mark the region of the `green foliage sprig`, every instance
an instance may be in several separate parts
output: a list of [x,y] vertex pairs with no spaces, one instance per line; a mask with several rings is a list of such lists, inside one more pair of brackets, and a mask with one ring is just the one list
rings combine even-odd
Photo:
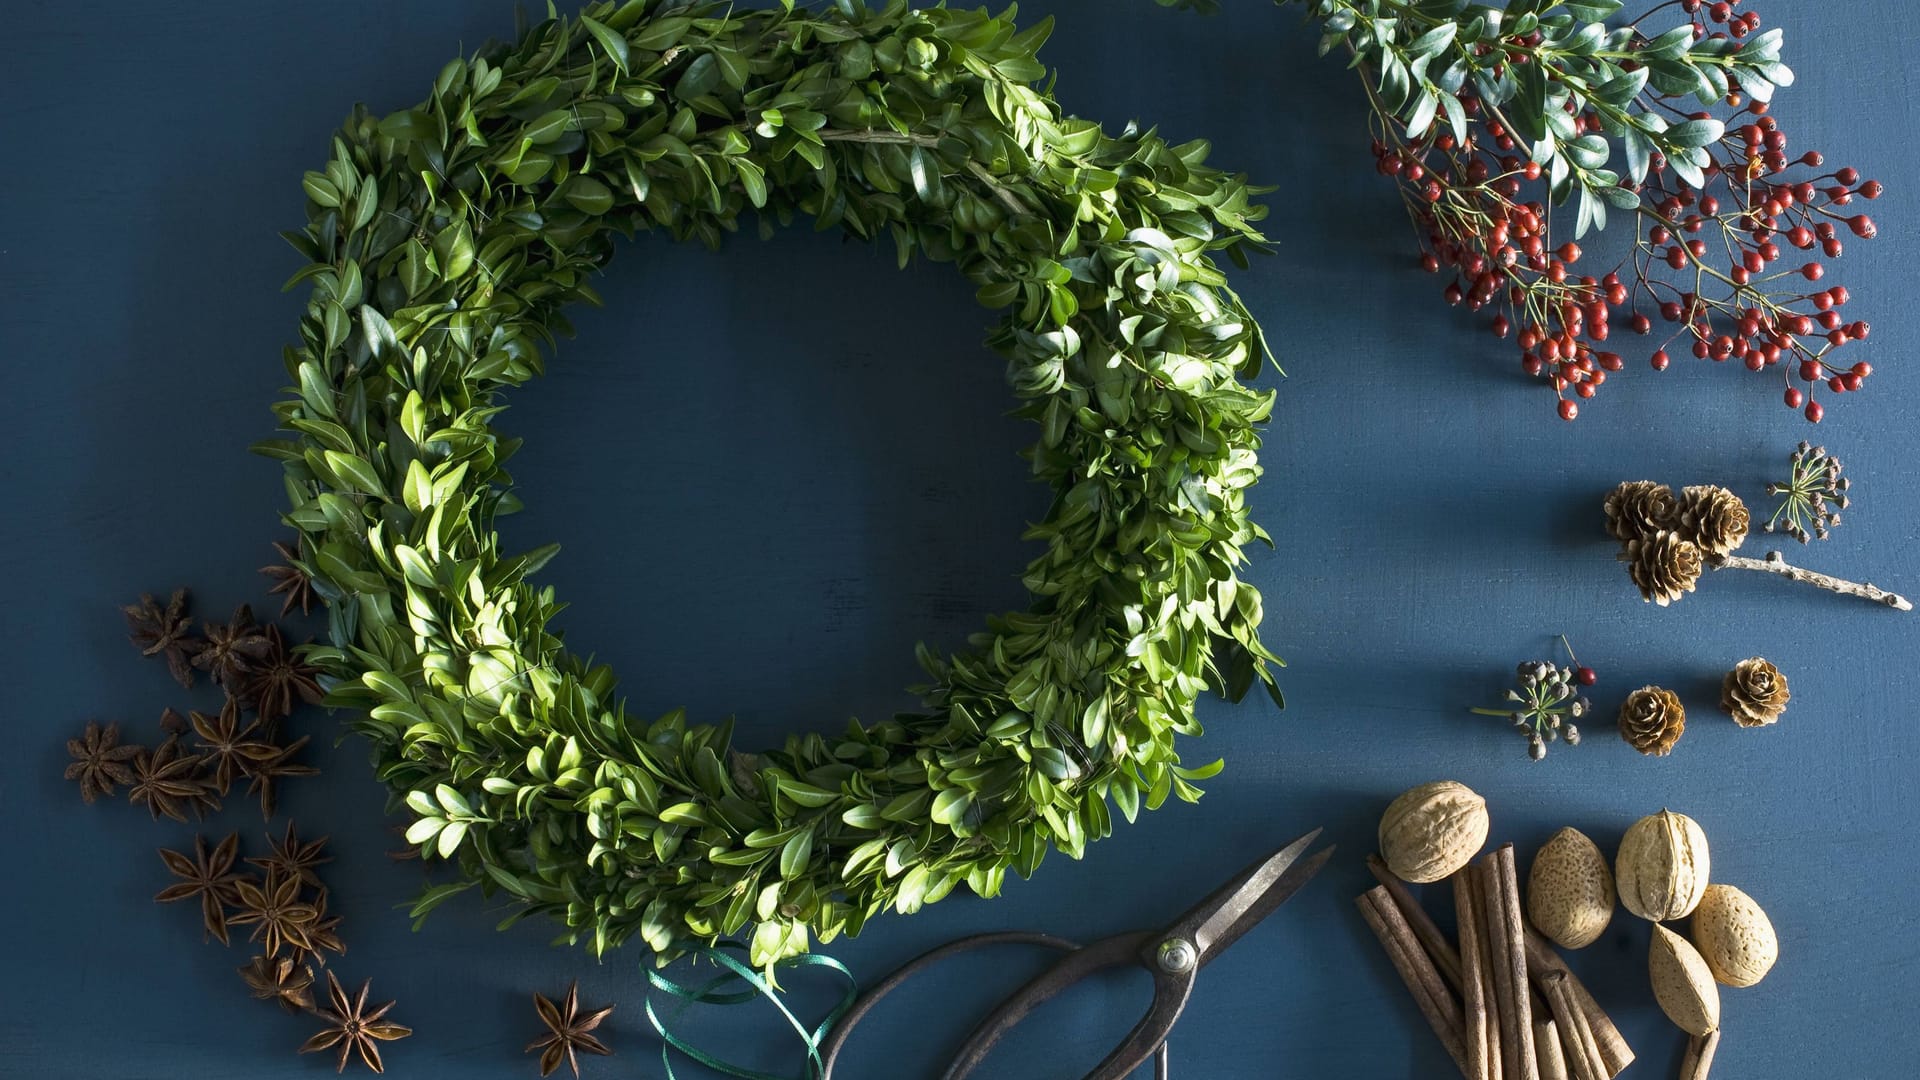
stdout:
[[[1682,182],[1700,189],[1713,162],[1706,148],[1720,140],[1726,129],[1720,119],[1687,117],[1659,107],[1653,99],[1695,97],[1702,106],[1715,107],[1736,87],[1757,101],[1769,100],[1775,87],[1791,85],[1794,73],[1779,59],[1784,35],[1777,27],[1749,37],[1697,36],[1690,22],[1648,38],[1636,23],[1610,27],[1605,22],[1622,8],[1621,0],[1516,0],[1501,7],[1450,0],[1308,0],[1312,15],[1322,26],[1321,54],[1343,46],[1378,80],[1372,88],[1379,109],[1402,120],[1407,138],[1418,140],[1442,122],[1460,143],[1471,136],[1461,91],[1469,89],[1482,108],[1516,139],[1526,158],[1543,168],[1555,206],[1577,196],[1576,237],[1605,224],[1607,206],[1635,210],[1652,161],[1662,158]],[[1609,167],[1613,143],[1619,141],[1625,171]],[[1586,114],[1598,119],[1600,131],[1583,131],[1575,121]]]
[[[1208,147],[1066,117],[1033,82],[1047,23],[1021,31],[1008,15],[843,1],[828,12],[634,0],[593,5],[442,68],[428,101],[381,119],[356,110],[335,139],[327,167],[306,175],[308,226],[287,237],[311,264],[294,276],[313,291],[285,365],[295,386],[275,411],[294,437],[262,446],[285,463],[291,524],[304,534],[303,564],[328,602],[331,645],[312,652],[413,822],[409,841],[459,866],[463,879],[428,891],[416,914],[473,885],[519,902],[513,917],[550,914],[600,952],[637,936],[666,960],[692,943],[743,933],[761,965],[858,928],[884,908],[909,913],[963,885],[991,897],[1009,872],[1031,874],[1051,847],[1076,858],[1092,840],[1213,772],[1181,767],[1175,736],[1199,734],[1192,706],[1208,685],[1241,694],[1277,660],[1259,643],[1260,595],[1234,573],[1256,537],[1243,497],[1260,474],[1255,448],[1273,399],[1240,384],[1263,365],[1261,334],[1210,255],[1235,258],[1260,240],[1246,182],[1203,165]],[[1033,606],[994,619],[953,656],[920,655],[929,676],[920,711],[751,754],[733,749],[728,724],[694,725],[677,711],[648,724],[624,712],[612,673],[566,650],[548,624],[560,605],[530,578],[555,552],[503,553],[492,524],[519,505],[505,467],[517,444],[492,430],[502,391],[536,376],[568,302],[598,300],[590,282],[621,236],[652,229],[717,245],[751,208],[766,228],[801,218],[956,266],[1006,319],[991,335],[1025,415],[1040,426],[1032,470],[1058,497],[1029,535],[1047,546],[1024,574]]]

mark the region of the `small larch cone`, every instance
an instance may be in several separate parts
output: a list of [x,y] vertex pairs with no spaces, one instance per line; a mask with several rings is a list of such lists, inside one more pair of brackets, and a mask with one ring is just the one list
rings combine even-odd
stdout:
[[1740,662],[1724,678],[1721,695],[1721,707],[1731,714],[1736,723],[1744,727],[1768,726],[1778,720],[1788,703],[1790,696],[1786,678],[1773,664],[1762,658],[1754,657]]
[[1703,568],[1702,548],[1676,533],[1662,530],[1646,538],[1627,541],[1623,558],[1628,564],[1629,575],[1645,600],[1666,606],[1694,589]]
[[1750,517],[1747,507],[1736,495],[1722,487],[1708,485],[1683,487],[1679,500],[1679,522],[1682,533],[1704,551],[1716,556],[1725,556],[1741,546],[1749,531]]
[[1685,730],[1685,711],[1678,697],[1668,690],[1654,686],[1646,686],[1630,694],[1622,705],[1619,715],[1619,727],[1623,739],[1641,753],[1653,756],[1663,756],[1669,753]]
[[1604,502],[1607,530],[1615,538],[1624,541],[1646,538],[1661,530],[1673,528],[1678,523],[1679,504],[1668,485],[1642,480],[1621,483],[1607,495]]

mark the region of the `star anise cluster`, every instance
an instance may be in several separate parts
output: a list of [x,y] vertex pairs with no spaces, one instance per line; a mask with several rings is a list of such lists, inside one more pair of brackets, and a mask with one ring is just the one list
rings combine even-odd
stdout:
[[209,851],[205,837],[196,837],[193,854],[162,849],[160,857],[178,881],[154,896],[159,903],[195,899],[200,902],[205,936],[228,945],[233,927],[252,927],[249,941],[262,947],[261,963],[289,959],[297,967],[325,952],[342,953],[345,949],[338,933],[339,917],[327,914],[328,893],[314,869],[331,859],[325,853],[326,838],[303,840],[290,822],[282,839],[269,839],[269,854],[244,860],[259,873],[245,873],[238,864],[239,834],[229,834]]
[[[304,839],[290,821],[282,838],[268,837],[268,854],[243,860],[253,873],[240,871],[239,834],[230,834],[209,849],[205,837],[196,837],[192,854],[162,849],[160,857],[178,881],[155,894],[156,902],[199,901],[205,936],[230,945],[233,928],[251,927],[248,942],[260,950],[238,972],[254,998],[274,1002],[289,1012],[308,1012],[330,1025],[302,1046],[301,1052],[338,1047],[340,1070],[356,1053],[363,1064],[378,1074],[384,1068],[377,1042],[405,1037],[411,1030],[383,1019],[392,1002],[368,1011],[364,984],[357,1000],[349,997],[327,965],[327,955],[346,952],[339,934],[340,917],[328,912],[328,891],[316,869],[332,859],[326,853],[326,838]],[[317,1005],[312,990],[315,963],[327,972],[328,1001]]]
[[225,623],[201,622],[197,629],[189,613],[189,592],[180,588],[163,605],[150,595],[123,609],[133,643],[146,655],[163,658],[176,679],[189,688],[201,672],[224,691],[224,703],[216,713],[164,711],[161,723],[164,738],[154,747],[120,743],[119,725],[90,723],[82,736],[68,742],[72,763],[65,775],[80,784],[83,799],[89,803],[124,786],[132,802],[145,806],[153,817],[186,822],[189,810],[202,817],[220,808],[221,800],[244,780],[246,794],[259,800],[264,817],[274,816],[280,780],[316,772],[298,760],[309,739],[281,740],[279,722],[301,704],[317,704],[325,697],[315,670],[290,646],[278,624],[257,624],[249,606],[241,605]]
[[[190,689],[200,673],[224,692],[218,711],[163,712],[160,739],[154,747],[122,743],[120,725],[92,723],[67,745],[73,760],[66,771],[88,803],[125,787],[131,800],[148,807],[153,816],[186,822],[188,809],[203,817],[242,784],[271,822],[281,779],[318,771],[298,761],[310,738],[282,739],[279,724],[303,704],[319,704],[324,696],[314,670],[288,642],[280,625],[257,622],[250,607],[242,604],[224,624],[190,618],[188,592],[182,588],[162,603],[149,596],[124,609],[131,639],[144,655],[163,658],[177,681]],[[355,1057],[376,1074],[384,1067],[378,1043],[406,1037],[411,1029],[386,1019],[393,1002],[369,1008],[367,986],[350,996],[327,964],[329,954],[344,953],[339,916],[328,912],[329,893],[317,869],[329,861],[325,838],[304,839],[290,821],[280,839],[269,836],[266,855],[241,859],[237,832],[212,843],[196,835],[191,852],[161,849],[160,858],[176,880],[154,896],[157,902],[195,901],[200,909],[204,938],[231,944],[235,930],[245,929],[256,954],[238,972],[254,997],[315,1016],[329,1025],[299,1048],[302,1053],[337,1048],[340,1071]],[[316,594],[297,547],[276,544],[285,564],[263,569],[284,601],[281,614],[308,611]],[[591,1022],[580,1020],[578,1047],[592,1052]],[[315,965],[326,974],[326,996],[315,1001]]]
[[181,719],[171,708],[161,717],[162,738],[153,746],[123,743],[119,724],[90,722],[81,736],[67,741],[71,759],[64,776],[79,783],[83,800],[90,803],[125,786],[129,802],[147,808],[151,816],[187,823],[189,811],[201,818],[220,809],[222,800],[244,779],[247,794],[260,799],[263,815],[270,819],[275,811],[279,782],[288,777],[314,774],[318,770],[297,760],[310,738],[305,736],[282,744],[264,731],[258,718],[247,719],[236,698],[229,697],[218,714],[190,711],[183,730],[168,721]]
[[[324,696],[316,670],[304,662],[276,623],[258,624],[250,605],[242,604],[224,624],[201,619],[197,627],[189,615],[189,593],[179,588],[163,606],[150,595],[123,609],[132,641],[145,655],[164,657],[172,674],[185,687],[192,688],[197,672],[203,672],[244,709],[255,713],[269,734],[301,703],[318,704]],[[289,560],[286,564],[264,569],[278,581],[273,591],[286,595],[282,615],[297,605],[305,612],[313,600],[312,584],[298,564],[297,553],[282,544],[275,545]]]

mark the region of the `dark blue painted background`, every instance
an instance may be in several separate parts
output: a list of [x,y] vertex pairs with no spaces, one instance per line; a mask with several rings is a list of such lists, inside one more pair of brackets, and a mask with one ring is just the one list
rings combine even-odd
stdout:
[[[1011,926],[1091,936],[1165,919],[1257,851],[1323,823],[1343,854],[1311,889],[1206,972],[1174,1042],[1177,1076],[1437,1076],[1447,1067],[1352,910],[1378,810],[1403,787],[1448,775],[1491,798],[1495,836],[1530,848],[1567,823],[1611,846],[1628,822],[1664,806],[1693,814],[1712,838],[1715,878],[1743,886],[1773,914],[1784,956],[1762,987],[1726,993],[1721,1075],[1905,1077],[1920,1052],[1913,835],[1920,620],[1760,577],[1716,578],[1674,610],[1640,603],[1597,532],[1598,496],[1621,478],[1726,483],[1754,502],[1807,426],[1779,405],[1776,382],[1686,362],[1657,378],[1636,360],[1572,426],[1554,419],[1542,389],[1438,302],[1436,282],[1407,270],[1410,236],[1390,190],[1370,172],[1358,89],[1289,13],[1249,0],[1213,21],[1164,11],[1143,0],[1030,3],[1062,22],[1046,52],[1068,109],[1214,140],[1217,162],[1273,184],[1275,255],[1235,278],[1287,365],[1254,504],[1279,546],[1253,558],[1292,707],[1205,705],[1208,738],[1189,753],[1230,763],[1199,806],[1174,805],[988,903],[958,897],[831,949],[867,978],[950,935]],[[189,843],[192,830],[81,802],[60,777],[64,739],[90,718],[118,719],[144,737],[164,705],[209,707],[126,648],[115,605],[188,582],[209,617],[259,596],[281,496],[276,466],[245,451],[266,434],[301,297],[276,291],[298,262],[274,233],[301,221],[300,172],[325,161],[327,134],[356,99],[384,112],[416,101],[447,56],[513,30],[508,4],[11,5],[0,107],[0,472],[7,761],[0,773],[0,1075],[86,1078],[319,1076],[331,1062],[291,1056],[309,1025],[247,1000],[233,970],[246,954],[199,944],[192,912],[148,903],[164,876],[152,849]],[[616,664],[640,712],[686,704],[702,720],[737,713],[747,744],[901,706],[915,639],[955,644],[990,610],[1020,604],[1021,526],[1045,508],[1014,454],[1023,442],[969,292],[945,267],[892,271],[890,255],[798,230],[715,254],[646,239],[622,253],[546,379],[516,397],[504,423],[529,441],[516,467],[530,507],[510,539],[566,545],[546,575],[566,600],[569,641]],[[532,1077],[530,992],[580,977],[589,1001],[618,1000],[607,1034],[622,1056],[586,1063],[593,1077],[662,1075],[641,1013],[640,953],[595,964],[529,925],[502,936],[479,900],[453,902],[416,935],[396,906],[420,884],[419,867],[387,861],[382,796],[358,746],[312,715],[321,779],[289,786],[285,805],[338,848],[329,876],[352,950],[337,967],[374,985],[419,1032],[388,1055],[398,1077]],[[1855,244],[1841,265],[1881,374],[1817,430],[1856,476],[1858,501],[1835,541],[1798,554],[1818,566],[1920,592],[1913,418],[1920,413],[1913,307],[1899,298],[1914,251],[1912,19],[1895,0],[1771,2],[1802,79],[1778,111],[1798,141],[1888,180],[1877,244]],[[1696,721],[1671,759],[1642,760],[1594,724],[1590,744],[1530,765],[1517,738],[1465,714],[1564,629],[1603,675],[1601,703],[1652,680],[1682,691]],[[846,1077],[921,1076],[1026,959],[993,958],[901,994],[858,1039]],[[1116,980],[1045,1013],[995,1065],[996,1077],[1077,1076],[1131,1020],[1144,986]],[[1682,1042],[1647,993],[1645,925],[1624,916],[1576,963],[1642,1054],[1632,1076],[1670,1076]],[[1795,704],[1776,729],[1739,731],[1711,706],[1720,671],[1757,652],[1789,672]],[[733,1048],[791,1065],[771,1013],[740,1011]],[[238,801],[211,828],[256,827]]]

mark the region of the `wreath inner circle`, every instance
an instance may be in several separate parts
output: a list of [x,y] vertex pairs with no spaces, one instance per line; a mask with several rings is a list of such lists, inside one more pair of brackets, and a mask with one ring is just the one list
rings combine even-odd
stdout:
[[[459,867],[460,878],[426,891],[416,915],[473,886],[516,902],[512,916],[552,915],[598,953],[638,936],[664,962],[695,944],[741,934],[762,966],[859,928],[883,909],[909,913],[962,885],[991,897],[1009,872],[1030,875],[1051,847],[1076,858],[1121,816],[1183,796],[1217,767],[1182,768],[1175,736],[1199,734],[1193,704],[1209,686],[1238,698],[1278,660],[1260,643],[1261,596],[1235,572],[1260,530],[1245,507],[1273,394],[1243,386],[1267,356],[1258,327],[1211,258],[1220,251],[1239,263],[1261,240],[1247,182],[1204,165],[1208,147],[1066,117],[1032,82],[1046,74],[1034,57],[1051,21],[1021,31],[1009,14],[842,2],[829,11],[637,0],[596,4],[443,67],[426,102],[379,119],[358,108],[334,139],[332,160],[304,178],[308,226],[287,238],[307,257],[311,297],[286,363],[294,387],[275,411],[291,437],[262,445],[283,462],[304,564],[329,603],[329,642],[311,653],[411,821],[408,841]],[[955,266],[1004,319],[991,333],[1023,415],[1039,425],[1031,471],[1056,497],[1027,535],[1046,547],[1024,572],[1030,607],[996,617],[950,656],[922,649],[918,710],[751,754],[733,748],[730,725],[629,717],[610,671],[566,649],[549,625],[559,603],[532,578],[557,549],[503,552],[494,522],[520,505],[505,466],[518,444],[493,431],[504,391],[534,377],[571,301],[600,302],[590,280],[620,237],[651,229],[716,246],[752,210],[763,232],[801,219]]]

